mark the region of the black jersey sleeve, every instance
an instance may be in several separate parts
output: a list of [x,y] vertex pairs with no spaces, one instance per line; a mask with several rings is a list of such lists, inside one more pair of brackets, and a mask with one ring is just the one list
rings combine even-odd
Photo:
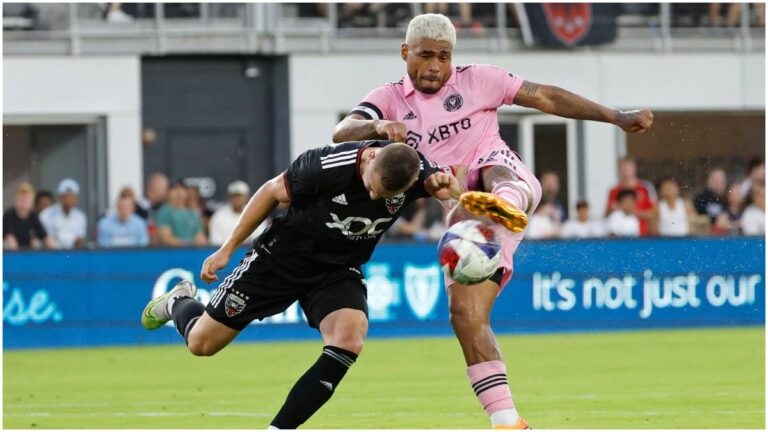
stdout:
[[453,175],[453,171],[451,167],[447,165],[442,165],[430,160],[420,152],[417,152],[420,159],[420,170],[418,179],[412,188],[418,197],[428,197],[431,195],[424,189],[424,182],[428,177],[436,172],[442,171]]
[[315,198],[323,192],[324,188],[324,180],[320,161],[321,149],[312,149],[303,153],[293,161],[284,174],[284,181],[287,192],[292,202],[298,203]]

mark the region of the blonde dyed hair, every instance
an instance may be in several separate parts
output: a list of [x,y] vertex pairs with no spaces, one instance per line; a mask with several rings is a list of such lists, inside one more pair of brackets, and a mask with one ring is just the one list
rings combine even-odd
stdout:
[[410,46],[416,43],[422,39],[429,39],[448,42],[452,48],[456,46],[456,31],[450,19],[444,15],[430,13],[415,16],[410,22],[407,29],[405,43]]

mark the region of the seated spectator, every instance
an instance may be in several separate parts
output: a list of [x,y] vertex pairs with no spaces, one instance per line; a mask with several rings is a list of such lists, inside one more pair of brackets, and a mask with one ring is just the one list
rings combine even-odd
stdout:
[[[709,233],[716,235],[739,235],[741,231],[740,226],[740,220],[744,205],[744,200],[741,195],[740,184],[735,182],[728,190],[726,197],[726,201],[724,204],[724,211],[717,216],[714,221],[709,227]],[[702,217],[708,217],[702,214]]]
[[[474,34],[480,35],[484,33],[484,28],[481,22],[473,19],[472,12],[472,3],[426,3],[424,6],[424,13],[436,13],[448,16],[454,22],[454,27],[458,30],[462,28],[471,29]],[[454,5],[456,9],[453,9]]]
[[622,159],[618,163],[619,184],[611,189],[609,193],[606,215],[612,214],[618,207],[618,192],[624,189],[634,189],[636,198],[635,212],[640,224],[640,236],[646,236],[650,234],[650,228],[649,224],[653,217],[655,205],[655,192],[651,186],[645,181],[638,178],[636,174],[636,165],[633,159]]
[[687,236],[689,233],[688,213],[692,213],[687,207],[685,202],[680,196],[680,188],[678,183],[673,177],[668,177],[661,180],[658,185],[660,198],[656,211],[655,223],[659,235],[664,236],[676,237]]
[[154,173],[148,179],[146,187],[146,196],[137,201],[136,213],[145,220],[151,219],[161,206],[165,204],[167,198],[169,187],[169,181],[167,176],[161,173]]
[[577,219],[570,219],[564,223],[560,235],[563,238],[600,238],[606,235],[604,225],[602,221],[594,220],[589,220],[589,206],[586,201],[582,200],[576,204],[577,215]]
[[559,198],[560,186],[560,182],[559,175],[554,171],[544,171],[539,178],[542,190],[542,199],[553,203],[556,209],[556,213],[557,219],[561,222],[567,220],[567,210],[561,199]]
[[85,246],[87,223],[86,214],[77,207],[79,199],[79,186],[77,182],[69,177],[59,183],[57,190],[59,203],[47,208],[40,213],[40,219],[47,232],[51,236],[56,247],[64,249],[80,248]]
[[765,169],[764,160],[759,157],[751,157],[747,164],[747,176],[741,181],[740,186],[741,195],[742,199],[747,199],[753,182],[765,183]]
[[157,228],[157,244],[163,246],[177,246],[196,245],[201,246],[206,244],[207,242],[203,232],[202,222],[199,216],[186,207],[188,190],[183,184],[177,183],[170,190],[168,196],[168,203],[162,206],[157,212],[156,222]]
[[34,211],[39,215],[43,210],[53,205],[54,203],[54,198],[52,193],[46,190],[38,191],[35,197]]
[[104,216],[98,223],[98,231],[97,242],[100,247],[146,247],[149,243],[149,235],[146,223],[142,218],[135,214],[135,205],[132,197],[128,194],[121,194],[117,201],[116,212]]
[[213,211],[208,206],[207,200],[201,196],[197,186],[189,185],[191,186],[187,186],[187,200],[186,204],[187,208],[193,211],[201,220],[203,227],[204,235],[208,238],[210,217],[213,215]]
[[542,201],[530,219],[524,236],[529,239],[550,239],[558,237],[560,230],[560,223],[555,205],[550,201]]
[[739,25],[741,16],[741,11],[742,3],[726,3],[727,9],[725,20],[722,14],[722,3],[709,3],[709,22],[711,26],[719,27],[724,25],[728,27],[735,27]]
[[30,183],[24,182],[18,186],[15,194],[13,207],[7,210],[3,216],[3,244],[5,249],[12,250],[16,250],[22,248],[40,248],[42,244],[47,248],[53,248],[54,244],[39,219],[38,215],[33,209],[33,203],[35,196],[35,192],[33,187]]
[[703,215],[708,215],[712,224],[718,216],[725,211],[724,203],[725,201],[724,196],[726,185],[726,176],[725,171],[719,168],[715,168],[709,172],[706,188],[694,198],[694,205],[697,213]]
[[637,197],[637,192],[633,189],[622,189],[617,194],[617,208],[607,217],[607,228],[610,235],[617,237],[638,237],[640,234],[640,220],[636,215],[637,211],[636,207]]
[[[251,196],[249,186],[244,181],[236,181],[231,183],[228,187],[229,203],[214,212],[210,220],[209,241],[211,245],[218,246],[222,245],[236,225],[244,208]],[[244,244],[250,243],[268,227],[268,221],[265,221],[255,229],[253,233],[245,240]]]
[[761,236],[765,234],[765,185],[760,183],[754,183],[750,193],[750,198],[751,204],[745,208],[740,221],[742,233],[745,235],[759,235]]

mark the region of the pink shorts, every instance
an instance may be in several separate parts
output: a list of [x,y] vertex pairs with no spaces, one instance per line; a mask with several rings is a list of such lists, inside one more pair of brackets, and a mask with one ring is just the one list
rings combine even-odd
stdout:
[[[486,151],[469,166],[469,171],[464,186],[466,190],[478,190],[480,177],[482,168],[488,166],[504,166],[509,168],[528,189],[529,201],[526,212],[530,217],[540,202],[542,194],[540,183],[531,170],[522,162],[517,153],[505,148]],[[494,224],[493,228],[502,246],[502,256],[500,266],[503,270],[499,293],[511,278],[513,273],[513,256],[524,236],[525,232],[514,234],[501,225]],[[445,276],[445,287],[449,286],[455,282]],[[448,210],[457,205],[457,201],[451,201]],[[522,203],[514,203],[518,208],[522,207]]]

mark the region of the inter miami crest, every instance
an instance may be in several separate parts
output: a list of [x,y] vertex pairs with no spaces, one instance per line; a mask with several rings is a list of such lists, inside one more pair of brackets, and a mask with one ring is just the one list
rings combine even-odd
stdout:
[[455,93],[448,96],[444,101],[444,107],[446,111],[453,112],[459,110],[463,105],[463,98],[459,93]]
[[226,299],[225,304],[225,312],[228,317],[232,317],[242,312],[246,304],[245,300],[239,296],[235,293],[229,293]]
[[395,214],[403,205],[405,201],[405,193],[401,193],[393,197],[386,199],[385,203],[390,214]]

